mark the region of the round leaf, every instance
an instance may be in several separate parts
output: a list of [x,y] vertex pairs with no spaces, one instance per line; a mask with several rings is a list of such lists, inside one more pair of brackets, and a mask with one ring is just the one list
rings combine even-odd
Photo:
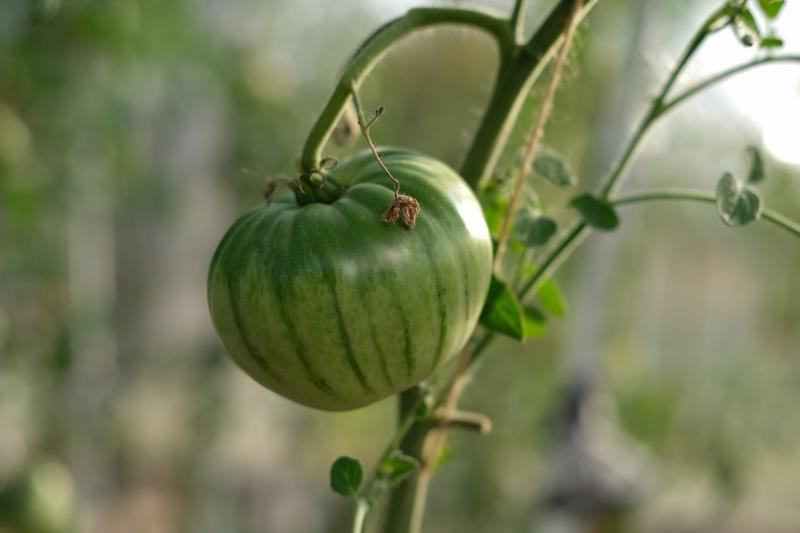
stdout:
[[571,200],[570,205],[580,213],[586,223],[595,228],[606,231],[615,229],[619,224],[619,219],[613,207],[608,202],[595,197],[588,193],[576,197]]
[[349,497],[356,497],[363,479],[363,468],[361,462],[357,459],[345,456],[341,456],[332,464],[330,474],[330,484],[332,489],[339,494]]
[[760,218],[762,207],[761,197],[755,189],[735,179],[730,173],[725,173],[719,182],[716,191],[716,200],[717,210],[723,222],[727,225],[733,227],[741,226]]
[[543,216],[535,216],[525,215],[517,224],[517,229],[520,239],[525,246],[530,247],[537,247],[544,246],[553,236],[557,230],[557,224],[553,219]]
[[577,180],[566,163],[559,154],[549,151],[538,154],[535,159],[532,166],[535,173],[554,185],[562,188],[571,186],[575,184]]

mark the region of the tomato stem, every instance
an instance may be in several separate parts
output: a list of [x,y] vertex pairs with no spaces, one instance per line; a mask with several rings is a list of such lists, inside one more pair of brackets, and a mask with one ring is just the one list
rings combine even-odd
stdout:
[[344,112],[352,90],[358,89],[365,78],[391,47],[410,34],[426,28],[439,25],[454,24],[472,27],[486,32],[494,38],[503,54],[514,46],[513,34],[506,19],[486,10],[442,7],[421,7],[409,10],[406,14],[382,26],[363,43],[350,60],[324,109],[312,128],[304,146],[301,158],[301,166],[304,173],[309,173],[319,168],[322,151],[337,123]]
[[[473,189],[479,190],[492,175],[506,148],[514,126],[533,85],[554,57],[562,39],[564,30],[570,18],[573,2],[569,0],[560,0],[530,39],[524,43],[516,43],[514,47],[502,56],[492,95],[488,106],[461,167],[461,175]],[[596,4],[598,0],[588,0],[579,14],[578,21],[582,20]]]
[[562,43],[543,97],[537,118],[528,136],[522,161],[517,170],[517,175],[511,200],[502,220],[493,267],[494,273],[499,274],[502,267],[502,262],[511,232],[514,218],[518,210],[529,171],[542,140],[546,124],[550,116],[560,81],[562,72],[573,38],[577,25],[578,16],[582,5],[582,0],[575,0]]

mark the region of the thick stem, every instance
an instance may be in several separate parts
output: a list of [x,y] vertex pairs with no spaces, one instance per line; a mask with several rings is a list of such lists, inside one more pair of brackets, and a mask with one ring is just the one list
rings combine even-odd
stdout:
[[[556,6],[532,37],[524,46],[518,47],[502,57],[501,64],[490,101],[461,168],[461,175],[473,189],[479,190],[492,175],[505,148],[519,114],[532,86],[549,62],[554,56],[569,20],[573,4],[572,0],[560,0]],[[582,20],[598,0],[590,0],[579,13],[578,21]]]
[[[427,482],[418,474],[409,476],[396,487],[392,491],[385,515],[384,533],[418,533],[421,529],[422,520],[427,496]],[[399,447],[404,453],[417,459],[422,464],[424,460],[424,449],[429,431],[432,426],[431,422],[426,420],[417,420],[411,427],[402,440]],[[420,404],[420,396],[422,392],[418,386],[402,392],[398,397],[399,401],[398,424],[414,416],[414,412]]]
[[513,37],[507,20],[483,10],[455,8],[426,8],[413,8],[407,14],[384,25],[365,41],[348,63],[334,91],[308,136],[301,157],[301,166],[304,173],[309,173],[318,169],[323,148],[343,113],[351,92],[358,89],[368,74],[394,44],[411,33],[433,26],[447,24],[465,25],[485,31],[495,38],[504,52],[513,45]]

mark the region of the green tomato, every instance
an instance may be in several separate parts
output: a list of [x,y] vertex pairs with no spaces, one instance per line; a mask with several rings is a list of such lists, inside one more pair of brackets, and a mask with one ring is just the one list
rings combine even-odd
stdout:
[[420,382],[465,345],[479,317],[490,282],[492,250],[490,236],[479,203],[467,185],[450,167],[428,156],[402,149],[383,149],[382,157],[406,194],[416,198],[422,207],[413,230],[384,222],[381,217],[394,198],[393,187],[370,153],[363,153],[339,165],[329,176],[347,188],[333,203],[313,203],[301,207],[292,199],[273,202],[245,213],[228,230],[212,259],[208,280],[208,299],[213,323],[228,354],[250,376],[269,389],[299,403],[325,410],[346,410],[368,405]]

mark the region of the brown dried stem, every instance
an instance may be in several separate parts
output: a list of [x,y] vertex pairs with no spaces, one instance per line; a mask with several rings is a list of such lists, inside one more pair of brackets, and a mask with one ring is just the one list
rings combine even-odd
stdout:
[[519,167],[510,204],[504,215],[502,222],[493,268],[494,272],[499,274],[513,224],[513,221],[524,193],[524,186],[531,166],[541,143],[547,121],[550,117],[563,70],[578,22],[582,4],[582,0],[576,0],[573,5],[569,21],[565,30],[563,43],[560,48],[547,86],[545,91],[539,113],[526,143],[523,161]]
[[408,229],[413,229],[420,209],[419,201],[410,196],[401,194],[399,180],[393,176],[378,152],[376,147],[369,133],[369,129],[385,111],[383,106],[378,107],[371,118],[366,119],[361,102],[356,89],[351,88],[353,102],[355,106],[361,133],[379,166],[394,185],[394,199],[383,215],[384,223],[395,224],[398,220]]

